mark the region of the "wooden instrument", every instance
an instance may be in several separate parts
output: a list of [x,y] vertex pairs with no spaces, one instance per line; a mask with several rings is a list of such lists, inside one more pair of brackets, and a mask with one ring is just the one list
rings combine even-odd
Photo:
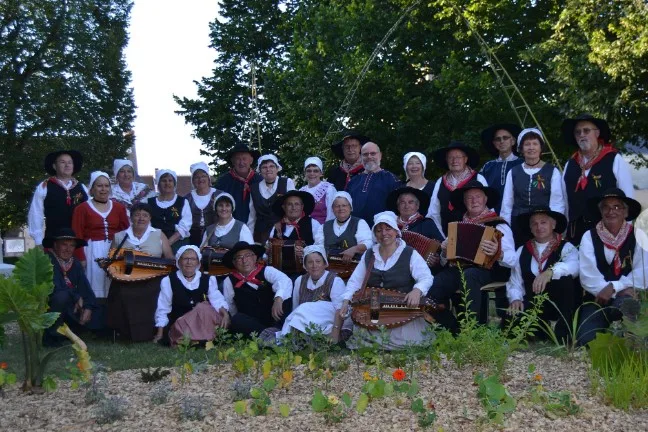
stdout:
[[96,260],[101,268],[105,270],[110,278],[122,282],[136,282],[148,280],[162,276],[166,276],[177,268],[175,260],[155,257],[149,255],[143,252],[130,249],[122,249],[116,257],[115,250],[111,249],[107,258],[100,258]]
[[480,266],[489,270],[498,259],[498,253],[492,256],[487,256],[483,251],[480,245],[482,241],[487,240],[494,241],[501,245],[502,233],[493,227],[484,225],[467,222],[452,222],[448,224],[448,231],[446,255],[448,260],[452,260]]
[[205,247],[201,252],[202,257],[201,264],[201,272],[215,276],[227,275],[232,271],[223,264],[223,257],[228,250],[224,248],[219,248]]
[[304,273],[303,262],[303,249],[306,245],[303,240],[288,240],[284,239],[270,238],[267,244],[268,265],[276,268],[285,273]]
[[344,263],[342,255],[343,249],[330,249],[328,252],[328,256],[329,270],[336,272],[339,277],[346,282],[348,280],[355,269],[360,262],[362,254],[355,254],[351,261]]
[[420,317],[429,322],[435,322],[431,314],[445,309],[444,305],[439,305],[431,299],[425,296],[421,296],[420,303],[418,307],[409,307],[405,300],[406,294],[397,291],[381,288],[367,287],[355,293],[351,301],[352,311],[351,316],[354,323],[370,330],[377,330],[381,325],[389,329],[399,327]]
[[402,232],[402,237],[406,244],[416,250],[431,268],[433,255],[437,254],[441,247],[441,243],[434,239],[429,238],[419,233],[406,230]]

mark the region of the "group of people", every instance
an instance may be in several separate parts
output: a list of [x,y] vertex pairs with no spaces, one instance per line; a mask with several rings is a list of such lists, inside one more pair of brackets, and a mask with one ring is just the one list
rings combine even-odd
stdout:
[[[187,332],[196,340],[208,339],[218,326],[246,335],[257,333],[271,339],[315,326],[336,340],[347,337],[354,329],[349,318],[353,294],[367,286],[401,291],[409,308],[418,306],[425,295],[448,307],[433,317],[442,325],[457,332],[457,320],[450,307],[464,285],[471,309],[483,324],[488,317],[480,287],[495,281],[506,282],[506,288],[498,292],[497,301],[504,322],[529,307],[535,296],[546,291],[553,302],[543,305],[543,318],[557,320],[556,335],[563,340],[571,338],[567,327],[582,302],[578,340],[583,345],[620,316],[620,304],[634,297],[634,289],[646,289],[646,252],[636,243],[632,222],[642,209],[634,199],[629,167],[612,144],[609,126],[605,120],[585,115],[563,121],[563,142],[575,149],[562,174],[557,166],[541,160],[548,146],[540,129],[508,124],[493,124],[481,133],[482,146],[496,157],[479,168],[479,154],[473,147],[455,141],[433,153],[434,163],[445,172],[436,182],[426,179],[427,155],[411,150],[403,156],[404,181],[381,167],[381,147],[362,134],[350,131],[330,149],[341,161],[329,169],[325,181],[323,160],[314,155],[304,161],[304,186],[297,190],[294,179],[279,175],[283,169],[275,154],[263,154],[239,144],[226,155],[231,168],[213,183],[206,163],[191,164],[192,192],[183,197],[176,194],[177,176],[171,169],[156,172],[157,193],[136,181],[132,163],[124,158],[113,162],[114,185],[108,172],[92,171],[87,188],[73,177],[82,168],[82,155],[73,149],[51,153],[45,159],[45,170],[52,176],[37,186],[29,215],[29,230],[36,243],[47,249],[55,269],[55,286],[50,306],[73,324],[96,328],[106,325],[135,341],[162,340],[175,344]],[[174,261],[178,270],[163,278],[150,279],[137,288],[110,280],[95,260],[126,248]],[[479,242],[476,249],[493,265],[485,266],[464,258],[447,257],[449,228],[455,222],[493,228],[499,235]],[[426,321],[419,318],[389,331],[391,348],[422,341]],[[204,273],[201,263],[205,249],[223,251],[222,262],[230,274],[216,277]],[[288,271],[268,264],[271,245],[277,243],[304,267]],[[408,231],[440,242],[439,252],[428,255],[402,237]],[[327,268],[333,259],[355,267],[347,282]],[[46,332],[46,338],[56,339],[54,332]]]

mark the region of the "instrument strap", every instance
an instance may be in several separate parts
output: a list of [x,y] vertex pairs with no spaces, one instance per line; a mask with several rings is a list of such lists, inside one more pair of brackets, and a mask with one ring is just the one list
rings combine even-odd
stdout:
[[124,235],[124,237],[115,250],[112,257],[111,256],[111,260],[116,260],[117,257],[126,240],[128,239],[128,235]]
[[205,241],[200,245],[199,249],[201,249],[207,245],[211,236],[212,236],[216,229],[216,223],[211,230],[207,230],[206,233]]
[[367,267],[365,276],[364,277],[360,290],[361,291],[365,290],[367,286],[368,280],[371,274],[372,269],[374,268],[375,256],[372,254],[371,258]]

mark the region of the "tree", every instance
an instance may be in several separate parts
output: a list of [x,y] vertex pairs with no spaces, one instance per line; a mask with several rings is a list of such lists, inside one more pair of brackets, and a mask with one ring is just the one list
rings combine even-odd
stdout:
[[128,0],[114,0],[102,2],[75,0],[28,0],[24,1],[8,0],[0,4],[0,85],[3,89],[0,96],[0,228],[6,229],[24,224],[27,206],[37,182],[43,179],[42,160],[48,152],[62,148],[75,148],[83,152],[85,169],[80,176],[85,176],[89,169],[109,168],[113,158],[124,155],[131,144],[122,134],[131,129],[134,116],[134,101],[123,53],[128,40],[127,28],[132,2]]

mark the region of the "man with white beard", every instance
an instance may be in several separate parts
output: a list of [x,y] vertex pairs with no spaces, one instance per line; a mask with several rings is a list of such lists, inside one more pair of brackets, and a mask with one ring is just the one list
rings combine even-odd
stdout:
[[561,127],[564,143],[574,146],[578,149],[566,163],[563,176],[565,190],[563,194],[567,199],[567,215],[569,220],[566,238],[573,244],[578,246],[584,233],[593,228],[598,215],[593,215],[584,204],[592,198],[601,196],[604,191],[615,187],[621,189],[629,199],[634,197],[634,192],[629,165],[612,145],[610,129],[606,121],[588,114],[584,114],[573,118],[564,120]]
[[373,142],[368,142],[362,146],[361,152],[361,156],[365,171],[361,174],[353,177],[347,186],[347,191],[351,195],[353,203],[353,208],[352,215],[364,219],[369,225],[373,224],[373,216],[376,214],[386,210],[386,199],[390,192],[398,187],[399,181],[394,174],[381,168],[381,164],[382,154],[377,144]]

